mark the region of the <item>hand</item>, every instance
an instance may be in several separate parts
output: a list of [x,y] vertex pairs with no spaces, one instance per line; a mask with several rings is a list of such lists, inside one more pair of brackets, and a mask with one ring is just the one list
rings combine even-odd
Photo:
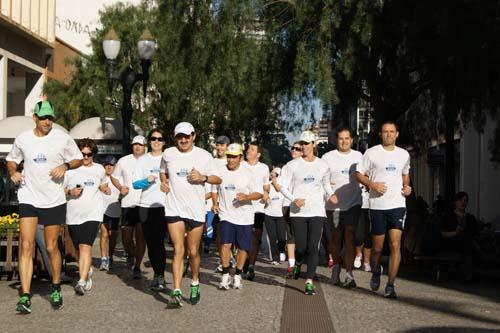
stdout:
[[21,173],[16,171],[10,178],[12,182],[16,185],[18,185],[23,181],[24,177]]
[[51,170],[50,174],[51,178],[55,179],[59,179],[63,178],[67,169],[67,166],[64,164],[61,165]]
[[165,193],[168,193],[170,190],[168,182],[161,182],[160,186],[160,190]]
[[407,185],[404,185],[402,190],[402,194],[406,197],[410,195],[412,193],[412,189],[411,186]]
[[99,186],[99,190],[103,193],[107,195],[111,195],[111,190],[108,185],[107,183],[105,184],[103,184]]
[[240,202],[248,201],[248,195],[247,195],[243,193],[237,193],[236,195],[236,199],[239,203]]
[[329,197],[329,202],[335,205],[338,204],[338,198],[336,194],[332,194],[330,198]]
[[129,192],[129,187],[125,186],[122,186],[120,190],[121,195],[124,196],[128,194]]
[[204,183],[205,179],[206,181],[205,176],[201,175],[201,173],[197,170],[194,167],[189,173],[187,177],[187,180],[191,183],[199,184],[200,183]]
[[81,194],[83,190],[83,187],[76,187],[72,189],[71,189],[69,193],[70,193],[70,196],[75,197],[79,197]]
[[219,214],[220,213],[220,209],[218,205],[213,205],[211,210],[213,210],[211,211],[215,214]]
[[148,182],[150,183],[154,183],[156,181],[157,177],[158,176],[153,175],[149,175],[147,178]]
[[374,182],[373,184],[372,182],[371,189],[372,189],[377,193],[382,195],[383,194],[387,192],[387,187],[385,184],[385,182]]
[[297,207],[302,208],[305,204],[305,199],[295,199],[293,202]]

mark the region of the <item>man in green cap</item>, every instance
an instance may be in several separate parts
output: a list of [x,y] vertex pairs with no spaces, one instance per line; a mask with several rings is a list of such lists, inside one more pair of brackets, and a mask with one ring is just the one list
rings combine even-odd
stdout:
[[[60,309],[63,305],[60,285],[61,267],[61,255],[58,249],[57,242],[60,231],[60,225],[65,222],[66,214],[66,198],[64,190],[64,177],[67,170],[79,167],[82,163],[83,157],[74,140],[66,133],[58,129],[52,128],[55,114],[52,104],[47,101],[41,101],[35,105],[33,118],[36,125],[34,129],[22,132],[16,138],[10,152],[6,158],[7,162],[7,168],[13,183],[19,186],[18,194],[20,223],[19,273],[21,282],[21,295],[16,307],[17,312],[25,314],[31,313],[31,298],[30,291],[33,268],[32,258],[36,232],[38,224],[44,225],[44,231],[47,251],[49,256],[52,274],[52,281],[51,304],[54,309]],[[18,171],[18,167],[24,160],[24,167],[22,172]]]

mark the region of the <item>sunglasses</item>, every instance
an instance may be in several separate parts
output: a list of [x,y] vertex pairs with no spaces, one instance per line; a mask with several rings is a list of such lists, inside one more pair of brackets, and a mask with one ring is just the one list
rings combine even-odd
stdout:
[[108,166],[115,166],[115,164],[109,163],[105,163],[104,165],[105,167]]
[[43,121],[48,120],[53,121],[54,118],[51,116],[37,116],[37,118],[41,121]]
[[83,157],[92,157],[93,155],[92,151],[91,153],[84,153],[82,152]]
[[302,148],[293,146],[291,149],[293,151],[295,151],[302,152]]
[[151,142],[155,141],[162,142],[164,141],[163,137],[158,137],[152,136],[150,139]]

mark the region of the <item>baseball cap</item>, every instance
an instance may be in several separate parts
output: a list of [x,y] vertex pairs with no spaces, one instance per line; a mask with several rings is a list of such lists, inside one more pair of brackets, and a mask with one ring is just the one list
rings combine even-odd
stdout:
[[146,145],[147,142],[144,136],[140,135],[138,135],[134,137],[131,143],[133,145],[135,144]]
[[115,157],[111,155],[108,155],[104,158],[103,165],[115,165],[116,163],[116,159]]
[[174,136],[178,136],[176,135],[181,134],[189,135],[194,132],[195,132],[194,128],[192,124],[188,122],[181,122],[177,124],[174,130]]
[[35,104],[34,113],[36,116],[41,117],[46,116],[55,117],[54,108],[52,104],[48,101],[41,101]]
[[299,140],[297,141],[301,142],[310,143],[314,141],[316,141],[316,135],[311,131],[303,131],[301,135]]
[[243,153],[243,148],[240,144],[236,143],[234,143],[229,145],[225,153],[227,155],[235,156],[242,155]]
[[227,136],[221,135],[222,136],[218,136],[215,142],[218,144],[228,144],[230,143],[230,139]]

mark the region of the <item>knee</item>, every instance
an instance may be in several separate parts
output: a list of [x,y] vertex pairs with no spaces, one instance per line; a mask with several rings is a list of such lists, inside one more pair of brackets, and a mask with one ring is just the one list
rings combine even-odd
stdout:
[[401,245],[400,241],[391,241],[390,244],[390,248],[392,252],[399,252],[400,250]]
[[58,252],[57,241],[52,241],[54,242],[47,242],[46,244],[47,252],[50,254],[54,254]]
[[26,254],[31,254],[33,250],[34,246],[34,241],[27,240],[23,240],[22,239],[20,249],[21,247],[21,253]]
[[178,244],[180,245],[175,245],[174,248],[174,255],[177,256],[183,256],[185,251],[185,249],[184,244]]
[[188,254],[190,258],[194,258],[198,256],[199,255],[199,251],[198,247],[194,246],[188,248]]

